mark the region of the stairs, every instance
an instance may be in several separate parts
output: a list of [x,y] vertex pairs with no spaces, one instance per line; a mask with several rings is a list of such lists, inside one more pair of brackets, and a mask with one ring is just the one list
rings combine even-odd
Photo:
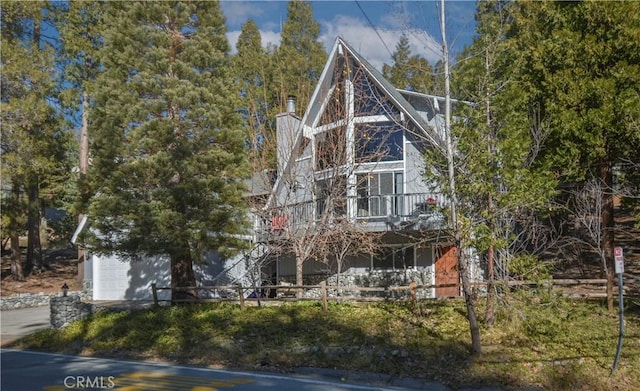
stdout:
[[[240,285],[244,287],[249,287],[255,284],[260,287],[261,281],[261,267],[262,262],[269,254],[268,248],[262,244],[256,243],[252,249],[227,261],[227,266],[221,272],[216,275],[212,281],[214,286],[227,286]],[[244,290],[245,297],[249,296],[253,290]]]

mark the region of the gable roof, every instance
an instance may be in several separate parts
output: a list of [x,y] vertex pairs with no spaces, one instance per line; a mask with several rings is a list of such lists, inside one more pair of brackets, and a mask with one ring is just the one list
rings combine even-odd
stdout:
[[444,103],[442,97],[397,89],[373,66],[347,43],[341,37],[337,37],[316,87],[305,112],[301,120],[304,134],[309,137],[313,121],[320,113],[323,102],[329,92],[335,67],[338,62],[338,58],[346,53],[365,71],[366,75],[391,101],[398,110],[406,115],[415,126],[419,132],[418,136],[427,140],[435,147],[444,153],[446,149],[445,142],[436,130],[418,112],[414,106],[406,99],[405,95],[421,99],[435,112],[440,112],[440,104]]
[[[315,89],[307,106],[299,124],[301,129],[296,129],[291,154],[298,149],[304,137],[311,137],[313,130],[314,122],[321,114],[328,95],[332,87],[332,76],[341,56],[348,56],[365,71],[365,76],[388,97],[392,103],[415,127],[415,131],[409,128],[404,128],[409,132],[427,141],[435,148],[445,153],[446,149],[445,142],[434,127],[428,123],[425,119],[408,100],[405,96],[423,100],[434,112],[440,112],[440,104],[444,98],[435,96],[397,89],[376,69],[363,57],[341,38],[337,37]],[[281,185],[283,175],[279,172],[267,205],[270,205],[274,196]],[[296,159],[289,158],[283,170],[289,172]]]
[[[445,150],[445,145],[444,141],[432,127],[423,118],[409,102],[405,98],[401,92],[395,87],[376,69],[369,62],[346,43],[342,38],[338,37],[335,45],[342,45],[349,53],[349,54],[361,64],[368,75],[376,84],[391,100],[398,109],[410,118],[422,133],[420,136],[425,137],[434,147]],[[429,95],[420,94],[415,94],[427,97]]]

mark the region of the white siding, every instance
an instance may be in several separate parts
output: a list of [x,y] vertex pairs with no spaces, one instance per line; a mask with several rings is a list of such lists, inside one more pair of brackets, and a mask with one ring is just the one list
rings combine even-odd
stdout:
[[[169,259],[161,257],[155,257],[135,262],[124,261],[115,256],[101,256],[93,255],[92,259],[93,267],[93,300],[152,300],[151,284],[155,283],[159,286],[170,286],[170,276]],[[170,295],[169,291],[159,291],[159,299],[168,299]]]
[[[93,300],[153,300],[151,286],[154,282],[159,287],[171,287],[170,262],[168,258],[159,256],[148,257],[136,262],[125,261],[115,256],[101,256],[91,255],[93,286]],[[246,273],[246,263],[241,261],[245,254],[240,254],[236,257],[231,259],[224,259],[213,253],[209,253],[204,264],[194,264],[194,272],[198,286],[221,283],[213,280],[222,272],[226,270],[226,284],[231,282],[249,284],[244,278]],[[170,290],[159,290],[158,295],[159,300],[170,300]]]

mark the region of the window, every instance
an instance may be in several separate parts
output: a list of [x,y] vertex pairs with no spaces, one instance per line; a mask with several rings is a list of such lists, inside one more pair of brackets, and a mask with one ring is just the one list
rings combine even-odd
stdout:
[[318,219],[328,212],[334,216],[342,216],[346,215],[347,202],[346,193],[346,176],[337,176],[339,177],[320,180],[316,181],[316,218]]
[[356,149],[356,161],[360,163],[365,162],[390,161],[399,161],[403,160],[403,127],[393,122],[382,122],[359,124],[355,125]]
[[316,166],[315,164],[316,170],[323,170],[340,166],[346,164],[346,132],[345,127],[337,127],[316,135],[315,137],[316,143]]
[[382,92],[377,88],[373,82],[366,77],[365,71],[361,68],[357,68],[353,79],[354,87],[354,105],[355,115],[358,116],[385,115],[395,117],[399,112]]
[[374,257],[373,267],[377,269],[403,269],[414,266],[414,247],[383,247]]
[[345,66],[345,61],[342,57],[338,59],[338,63],[334,70],[332,78],[332,91],[325,108],[321,116],[319,124],[324,125],[330,124],[346,117],[346,97],[345,80],[347,69]]
[[333,86],[334,88],[320,119],[320,125],[325,125],[333,123],[345,118],[346,114],[345,89],[343,81]]
[[403,172],[387,173],[361,174],[357,175],[357,217],[382,217],[390,215],[399,215],[403,209]]

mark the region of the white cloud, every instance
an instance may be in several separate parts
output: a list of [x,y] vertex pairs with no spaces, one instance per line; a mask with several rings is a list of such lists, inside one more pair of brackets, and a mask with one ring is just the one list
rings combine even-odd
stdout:
[[257,7],[253,2],[235,1],[223,1],[219,3],[222,11],[227,20],[227,23],[232,25],[243,24],[250,18],[254,18],[263,15],[265,10],[263,7]]
[[[274,46],[279,45],[280,41],[280,32],[271,31],[259,30],[261,35],[261,43],[263,47]],[[226,36],[232,48],[231,53],[233,54],[237,52],[236,45],[238,38],[241,33],[241,30],[236,30],[227,32]]]
[[403,33],[407,35],[413,56],[417,54],[426,59],[433,65],[441,58],[441,50],[438,42],[425,32],[417,30],[408,31],[401,29],[378,29],[378,34],[367,24],[362,20],[346,16],[336,16],[332,21],[320,21],[323,28],[323,33],[320,38],[327,50],[331,48],[337,36],[341,37],[373,65],[376,69],[381,70],[383,64],[392,64],[390,52],[393,53]]
[[[400,24],[396,24],[390,28],[378,28],[378,35],[364,20],[344,15],[337,15],[331,20],[319,20],[322,32],[320,39],[327,51],[331,49],[338,35],[345,40],[377,69],[381,70],[383,64],[392,64],[390,52],[393,53],[403,33],[408,37],[411,50],[413,55],[417,54],[425,58],[433,65],[441,58],[441,48],[439,43],[424,31],[416,29],[410,30]],[[260,26],[263,47],[280,45],[280,25],[272,23]],[[250,12],[258,13],[257,7],[246,7],[247,3],[238,3],[238,7],[232,7],[236,15],[242,14],[245,19]],[[232,48],[232,53],[236,52],[235,46],[241,30],[227,31],[227,37]],[[226,1],[221,4],[237,4]]]

